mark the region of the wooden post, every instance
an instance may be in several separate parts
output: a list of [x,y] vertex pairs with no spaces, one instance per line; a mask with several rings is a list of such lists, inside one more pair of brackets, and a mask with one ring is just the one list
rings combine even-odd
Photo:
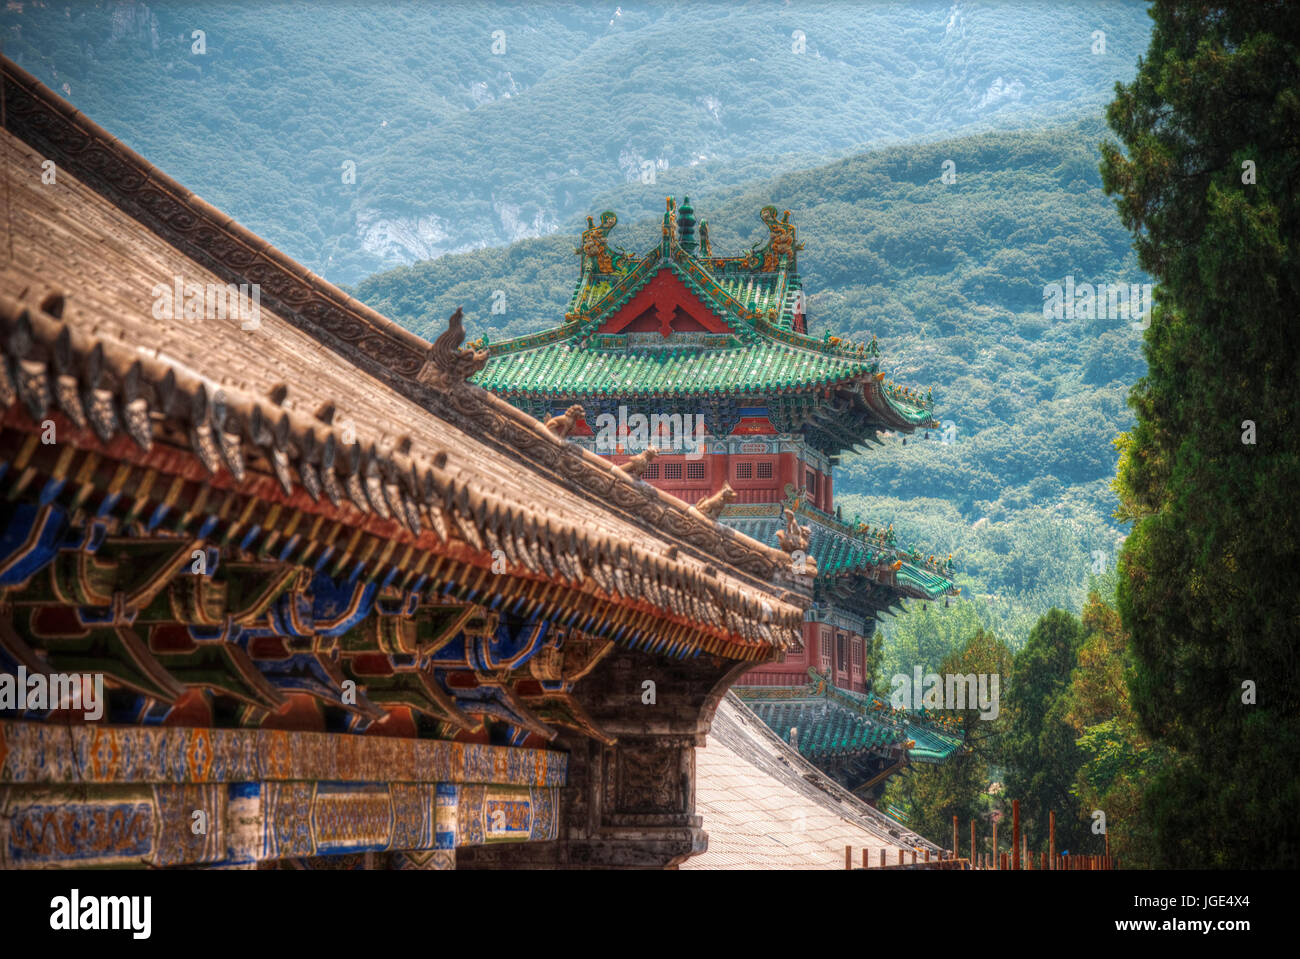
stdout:
[[1053,864],[1053,868],[1055,868],[1055,851],[1056,847],[1055,840],[1055,811],[1049,811],[1049,856]]
[[880,866],[883,867],[886,865],[886,850],[882,847],[879,852]]
[[952,818],[952,822],[953,828],[952,832],[953,836],[953,842],[952,846],[953,856],[955,859],[959,854],[958,842],[959,838],[959,825],[958,816],[954,814]]
[[1048,865],[1049,861],[1047,852],[1040,853],[1040,867],[1042,871],[1047,871],[1049,867]]
[[852,847],[851,845],[845,845],[845,866],[846,870],[851,870],[853,866]]
[[924,860],[927,864],[931,859],[931,854],[928,848],[924,850]]
[[972,868],[975,868],[977,839],[976,841],[976,823],[973,817],[970,821],[970,859],[972,864]]
[[994,818],[992,826],[992,853],[994,861],[994,868],[999,870],[1000,866],[998,844],[998,822]]
[[904,851],[901,847],[898,850],[898,864],[903,866],[904,862]]
[[912,864],[917,864],[917,850],[913,849],[911,854],[911,858]]
[[1011,867],[1012,871],[1018,871],[1020,868],[1020,847],[1021,843],[1020,820],[1020,801],[1017,799],[1012,801],[1013,813],[1013,829],[1012,860]]
[[869,851],[867,847],[863,847],[862,852],[862,868],[869,868]]

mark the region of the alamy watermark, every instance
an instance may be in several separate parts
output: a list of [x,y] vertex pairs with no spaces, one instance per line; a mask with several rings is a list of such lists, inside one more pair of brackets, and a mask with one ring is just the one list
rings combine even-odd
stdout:
[[160,320],[184,319],[189,320],[211,320],[240,319],[241,329],[247,331],[257,330],[260,325],[260,284],[203,284],[196,282],[186,282],[182,276],[176,274],[172,284],[156,283],[150,292],[153,297],[152,316]]
[[1000,678],[998,674],[923,674],[921,666],[915,666],[913,675],[895,674],[892,678],[891,705],[897,709],[915,710],[920,708],[955,710],[978,709],[980,718],[986,720],[995,720],[1000,712],[999,700]]
[[135,940],[149,939],[151,934],[151,895],[105,896],[82,895],[79,889],[73,888],[68,896],[58,896],[51,899],[50,929],[57,931],[115,931],[130,931]]
[[1053,283],[1043,286],[1043,317],[1050,319],[1113,319],[1132,320],[1131,327],[1143,331],[1149,327],[1153,300],[1152,283],[1132,284],[1114,283],[1106,284],[1076,283],[1073,275],[1067,275],[1064,284]]
[[0,673],[0,710],[49,710],[53,709],[82,711],[86,721],[98,721],[104,714],[104,678],[102,674],[28,673],[25,666],[19,664],[17,674]]
[[653,444],[662,453],[684,453],[687,460],[698,460],[704,456],[706,431],[703,414],[658,414],[628,413],[627,406],[619,405],[617,417],[611,413],[603,413],[596,418],[595,451],[603,454],[640,452]]

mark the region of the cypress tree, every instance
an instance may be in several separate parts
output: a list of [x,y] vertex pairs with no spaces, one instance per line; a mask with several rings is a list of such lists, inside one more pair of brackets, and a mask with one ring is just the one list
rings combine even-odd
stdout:
[[1107,119],[1122,143],[1103,144],[1102,180],[1134,238],[1140,264],[1157,280],[1156,307],[1143,337],[1149,373],[1131,391],[1137,426],[1123,438],[1116,485],[1123,517],[1134,523],[1121,557],[1118,605],[1135,654],[1134,705],[1145,730],[1172,748],[1174,758],[1147,788],[1143,809],[1158,838],[1158,866],[1293,867],[1300,863],[1300,612],[1296,586],[1300,540],[1295,494],[1300,490],[1300,343],[1300,236],[1300,2],[1225,4],[1157,2],[1151,45],[1132,84],[1119,85]]

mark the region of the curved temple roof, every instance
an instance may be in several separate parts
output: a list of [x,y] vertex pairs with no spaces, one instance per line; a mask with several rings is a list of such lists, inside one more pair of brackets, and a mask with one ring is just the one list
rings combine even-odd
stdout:
[[[86,449],[104,447],[175,482],[171,496],[202,484],[186,456],[194,455],[223,492],[340,521],[377,557],[411,564],[429,554],[457,553],[457,561],[484,572],[496,543],[522,578],[574,582],[575,588],[678,621],[684,632],[673,640],[677,654],[705,651],[758,660],[796,637],[806,599],[787,574],[785,554],[692,514],[680,500],[629,480],[600,457],[554,439],[537,421],[482,389],[427,378],[437,349],[344,294],[180,186],[8,61],[3,61],[8,128],[0,138],[9,178],[15,256],[0,273],[0,316],[6,365],[16,373],[0,403],[5,420],[30,429],[29,416],[57,409],[75,423],[83,401],[60,384],[79,383],[122,411]],[[158,317],[157,292],[177,279],[188,289],[216,290],[251,281],[261,289],[258,320],[246,327],[236,315],[207,319]],[[58,159],[58,191],[30,175],[43,156]],[[93,258],[82,253],[86,234],[103,238]],[[322,466],[322,448],[338,449],[335,472]],[[44,470],[48,450],[37,445],[32,470]],[[361,485],[335,501],[334,492],[354,479]],[[453,547],[439,521],[451,524]],[[160,477],[153,493],[168,492]]]
[[865,850],[868,864],[875,866],[883,849],[886,862],[895,863],[898,851],[929,850],[937,855],[940,848],[850,793],[783,741],[734,692],[728,693],[715,716],[705,748],[697,751],[697,810],[709,835],[709,849],[683,863],[682,869],[843,869],[845,845],[853,846],[856,861]]
[[962,747],[962,737],[953,733],[942,721],[935,721],[923,711],[907,711],[894,708],[875,694],[859,694],[833,686],[814,670],[809,668],[810,684],[795,687],[737,686],[733,692],[784,741],[788,742],[791,728],[797,729],[797,750],[811,759],[876,752],[894,747],[905,748],[912,761],[932,763],[940,762]]
[[865,583],[888,587],[887,597],[876,597],[871,590],[862,599],[873,607],[886,608],[901,597],[928,600],[957,595],[960,590],[952,583],[952,560],[926,555],[897,546],[891,531],[872,529],[862,524],[855,527],[801,501],[785,503],[731,505],[723,509],[721,522],[761,542],[776,543],[776,532],[783,527],[782,510],[792,504],[799,523],[810,528],[809,552],[817,563],[817,583],[822,587],[854,592]]
[[480,342],[489,352],[489,362],[473,381],[504,396],[555,400],[581,394],[636,397],[785,396],[815,392],[821,400],[834,395],[840,415],[859,422],[840,431],[842,435],[870,436],[878,429],[905,431],[936,425],[930,396],[882,381],[877,343],[850,343],[828,333],[820,339],[806,334],[803,286],[794,264],[799,245],[787,210],[782,218],[770,205],[759,214],[771,232],[768,242],[739,257],[713,257],[704,224],[702,241],[695,241],[688,197],[680,212],[669,197],[660,246],[635,257],[607,243],[618,216],[608,211],[583,234],[581,274],[562,327],[496,343]]

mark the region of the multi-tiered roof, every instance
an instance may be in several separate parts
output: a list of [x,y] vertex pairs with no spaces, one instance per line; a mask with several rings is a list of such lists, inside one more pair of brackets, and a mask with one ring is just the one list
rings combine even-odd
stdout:
[[[643,255],[632,255],[608,242],[619,218],[607,210],[582,233],[581,274],[561,327],[493,344],[481,340],[491,359],[474,381],[540,417],[580,397],[589,421],[620,403],[652,399],[665,411],[703,412],[715,437],[730,434],[749,408],[761,406],[776,432],[801,435],[808,446],[828,456],[878,440],[877,433],[935,427],[932,395],[885,381],[877,340],[856,343],[827,334],[820,338],[808,335],[803,284],[796,263],[801,246],[789,213],[767,205],[758,214],[770,233],[766,241],[737,256],[715,256],[705,222],[698,229],[688,197],[679,209],[669,197],[659,244]],[[788,490],[785,503],[736,504],[722,511],[722,522],[764,543],[774,544],[787,506],[811,532],[808,553],[817,561],[819,598],[868,617],[907,598],[930,600],[955,593],[949,560],[896,544],[892,530],[847,523],[807,503],[797,490]]]
[[526,408],[578,395],[623,399],[648,398],[714,401],[724,423],[729,414],[761,397],[778,432],[802,433],[811,446],[829,455],[875,440],[876,431],[935,426],[930,396],[883,381],[876,341],[854,343],[828,334],[819,339],[806,333],[803,285],[797,269],[796,227],[772,205],[759,213],[769,232],[768,241],[739,256],[714,256],[704,222],[697,233],[689,197],[679,210],[669,197],[659,244],[643,255],[633,255],[608,243],[618,217],[608,210],[582,234],[582,272],[561,327],[487,346],[492,360],[474,381]]

